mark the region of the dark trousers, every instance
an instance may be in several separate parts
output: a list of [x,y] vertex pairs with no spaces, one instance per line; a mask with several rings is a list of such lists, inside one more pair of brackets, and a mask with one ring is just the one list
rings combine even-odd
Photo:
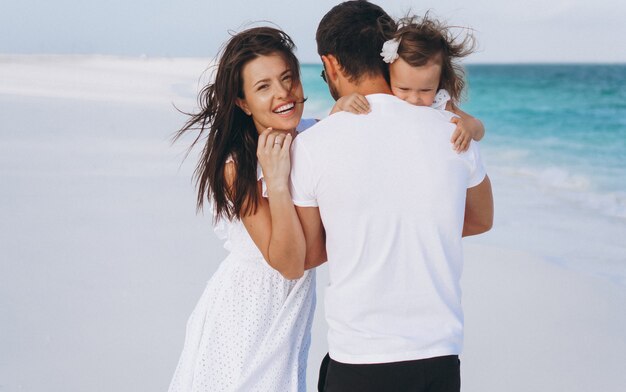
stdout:
[[327,354],[322,362],[318,384],[318,391],[323,392],[455,392],[460,392],[460,361],[456,355],[409,361],[375,364],[346,364],[335,361]]

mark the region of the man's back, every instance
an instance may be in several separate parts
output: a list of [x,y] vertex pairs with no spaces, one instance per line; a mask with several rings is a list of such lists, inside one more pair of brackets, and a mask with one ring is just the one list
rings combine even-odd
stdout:
[[454,127],[447,116],[433,109],[412,106],[390,95],[376,94],[367,97],[373,111],[367,115],[339,113],[329,117],[298,137],[294,143],[292,175],[294,203],[299,206],[319,207],[325,230],[331,284],[326,291],[326,314],[329,325],[329,349],[331,358],[344,363],[372,363],[404,361],[460,353],[462,341],[462,317],[459,282],[462,266],[461,234],[463,225],[466,189],[481,182],[485,174],[474,144],[467,153],[459,155],[453,151],[449,140]]

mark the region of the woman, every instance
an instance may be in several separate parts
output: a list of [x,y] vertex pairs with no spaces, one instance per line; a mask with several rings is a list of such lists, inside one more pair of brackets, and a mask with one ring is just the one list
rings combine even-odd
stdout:
[[293,53],[294,43],[284,32],[266,26],[244,31],[230,38],[218,63],[215,80],[202,90],[199,97],[200,109],[177,134],[176,138],[193,130],[200,130],[194,144],[199,142],[204,133],[208,133],[195,174],[198,186],[198,207],[202,208],[204,200],[208,200],[216,220],[215,228],[230,253],[209,281],[201,298],[188,321],[184,348],[169,391],[304,391],[307,355],[310,343],[310,331],[315,305],[315,271],[304,271],[304,236],[289,193],[288,178],[290,169],[289,148],[301,119],[304,101],[297,59]]

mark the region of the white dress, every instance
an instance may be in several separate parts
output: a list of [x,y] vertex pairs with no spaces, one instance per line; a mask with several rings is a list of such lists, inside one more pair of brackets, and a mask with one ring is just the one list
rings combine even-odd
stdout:
[[439,89],[441,90],[438,90],[435,96],[433,103],[430,107],[437,110],[445,110],[447,104],[451,99],[451,97],[448,92],[444,89]]
[[[300,392],[306,390],[306,369],[311,327],[315,306],[315,270],[305,271],[304,276],[297,280],[288,280],[268,265],[241,222],[220,220],[214,228],[218,237],[225,240],[224,246],[230,253],[222,262],[208,283],[199,301],[188,320],[183,351],[169,388],[169,392],[207,392],[211,391],[248,392]],[[256,177],[262,181],[262,173],[259,165]]]

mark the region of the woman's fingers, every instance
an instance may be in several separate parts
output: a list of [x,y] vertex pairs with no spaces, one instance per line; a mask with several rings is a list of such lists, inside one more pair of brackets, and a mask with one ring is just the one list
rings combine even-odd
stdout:
[[285,133],[276,131],[273,135],[272,134],[273,138],[271,141],[271,145],[267,146],[272,150],[280,150],[282,146],[285,139]]
[[293,140],[293,136],[290,134],[286,134],[286,135],[282,144],[281,151],[289,156],[290,148],[290,146]]
[[273,146],[274,147],[281,147],[285,138],[285,134],[281,132],[276,134],[274,139]]
[[265,150],[269,147],[271,148],[275,137],[276,131],[275,131],[271,128],[267,128],[266,130],[262,132],[259,136],[258,141],[257,151]]
[[259,135],[257,152],[261,153],[270,154],[270,153],[280,151],[284,148],[286,139],[289,139],[289,144],[288,142],[287,147],[289,146],[293,138],[290,134],[280,131],[276,131],[271,128],[268,128]]
[[259,135],[258,142],[258,149],[260,149],[264,147],[266,143],[268,137],[271,132],[271,128],[268,128]]
[[259,137],[259,143],[264,143],[263,146],[259,144],[258,157],[266,181],[269,186],[285,184],[288,180],[290,169],[290,146],[293,139],[293,135],[283,132],[270,130],[269,132],[263,132]]

